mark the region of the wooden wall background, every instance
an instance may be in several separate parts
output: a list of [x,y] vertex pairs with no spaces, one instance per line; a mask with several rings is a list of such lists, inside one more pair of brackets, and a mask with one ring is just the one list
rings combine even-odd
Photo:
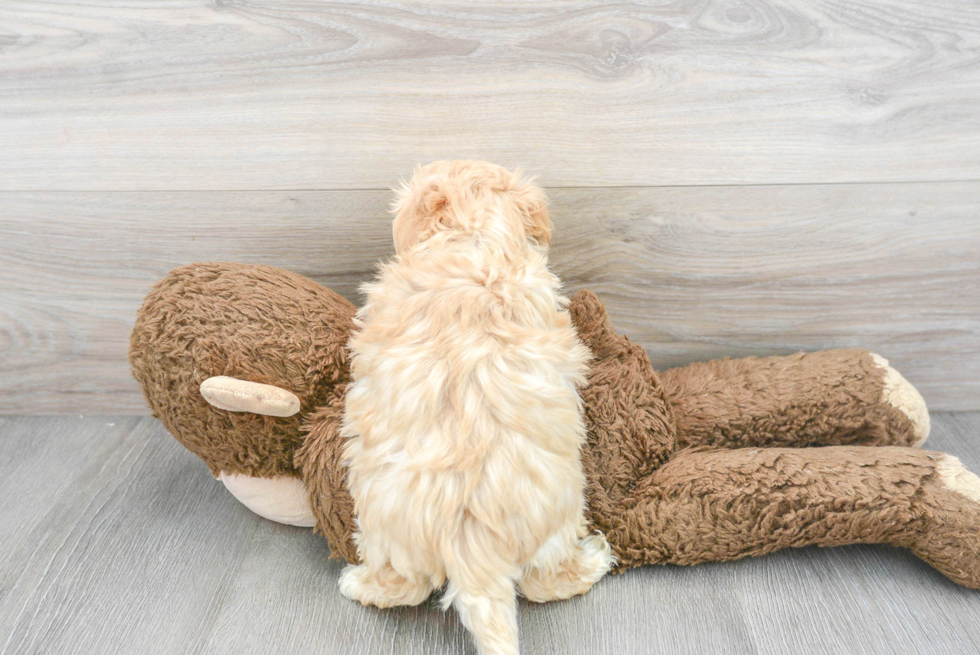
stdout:
[[423,161],[474,156],[536,172],[552,197],[557,230],[553,262],[571,290],[588,286],[603,296],[618,327],[646,346],[658,368],[714,357],[854,346],[878,350],[918,386],[933,409],[980,409],[980,4],[957,1],[683,0],[659,4],[583,2],[394,2],[85,0],[52,2],[10,0],[0,10],[0,413],[144,413],[143,401],[125,363],[127,337],[142,296],[168,269],[191,261],[230,260],[276,265],[305,274],[357,300],[357,286],[390,251],[385,190]]

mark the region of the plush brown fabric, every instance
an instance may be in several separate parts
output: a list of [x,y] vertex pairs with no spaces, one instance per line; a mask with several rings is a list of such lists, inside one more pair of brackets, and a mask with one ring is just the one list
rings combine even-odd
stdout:
[[633,559],[691,565],[703,559],[726,560],[766,553],[785,546],[888,542],[907,529],[914,518],[912,499],[935,469],[935,463],[922,451],[838,446],[816,449],[755,449],[688,451],[680,453],[637,489],[635,505],[623,514],[613,538],[625,544]]
[[916,441],[913,423],[897,408],[882,402],[884,370],[874,363],[869,352],[861,350],[831,350],[775,357],[717,360],[669,370],[660,374],[673,409],[678,431],[677,447],[704,446],[731,448],[759,446],[870,445],[913,445]]
[[[957,584],[980,590],[980,545],[977,538],[980,533],[980,520],[978,516],[978,503],[946,487],[935,475],[931,475],[920,487],[920,492],[912,501],[917,521],[895,540],[896,545],[904,546]],[[942,453],[921,452],[935,462]]]
[[[882,375],[864,351],[834,351],[786,357],[719,361],[671,370],[658,377],[642,348],[614,332],[597,297],[584,290],[571,299],[570,312],[581,337],[594,354],[588,385],[582,392],[589,437],[581,457],[588,480],[589,517],[594,527],[605,532],[623,568],[649,563],[692,564],[762,554],[787,546],[883,543],[906,546],[959,584],[980,587],[980,558],[975,548],[980,504],[946,488],[936,476],[936,454],[905,447],[872,447],[910,443],[913,426],[904,415],[881,402]],[[266,267],[208,263],[176,269],[155,287],[142,307],[132,339],[131,362],[152,409],[177,439],[204,460],[212,471],[301,475],[309,491],[318,526],[338,556],[355,562],[353,503],[346,489],[339,430],[348,371],[345,349],[354,310],[348,301],[305,278]],[[276,385],[296,393],[303,403],[300,413],[287,419],[229,413],[206,404],[197,391],[201,381],[217,374]],[[823,448],[770,448],[778,446],[839,446]]]
[[[304,416],[325,403],[336,385],[350,376],[345,351],[355,309],[346,299],[307,278],[270,267],[223,263],[191,264],[172,271],[151,290],[139,312],[131,338],[129,355],[133,373],[142,387],[152,412],[182,444],[204,460],[215,476],[221,471],[268,477],[284,474],[299,475],[293,461],[295,450],[303,443],[302,422]],[[295,393],[301,400],[301,412],[287,419],[218,410],[207,403],[198,391],[201,383],[210,376],[223,375],[277,386]]]
[[587,474],[587,498],[589,519],[594,527],[605,532],[612,527],[611,519],[638,482],[660,467],[674,453],[676,433],[671,409],[659,380],[644,349],[616,333],[608,321],[604,306],[593,293],[583,290],[573,297],[568,308],[580,338],[593,354],[588,377],[588,385],[581,390],[587,429],[587,446],[581,451],[583,467]]
[[628,508],[619,515],[607,536],[625,566],[655,563],[692,564],[761,555],[790,546],[878,543],[909,547],[924,560],[961,585],[980,587],[976,539],[980,525],[980,505],[945,487],[935,469],[943,454],[910,448],[837,446],[805,449],[784,448],[684,451],[638,485]]
[[303,428],[308,434],[304,444],[296,453],[295,462],[300,469],[309,493],[313,513],[317,521],[316,531],[324,536],[331,545],[330,558],[341,558],[353,563],[359,563],[356,546],[352,537],[356,529],[354,503],[346,484],[346,469],[343,465],[342,452],[343,439],[339,433],[342,423],[344,408],[343,400],[346,385],[339,385],[334,391],[327,403],[310,414],[304,422]]

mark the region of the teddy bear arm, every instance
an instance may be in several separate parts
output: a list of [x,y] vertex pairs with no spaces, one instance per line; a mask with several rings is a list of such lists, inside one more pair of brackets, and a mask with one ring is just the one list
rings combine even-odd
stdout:
[[830,350],[777,357],[725,359],[693,364],[660,373],[677,423],[677,448],[696,446],[728,448],[785,446],[791,447],[841,445],[922,445],[929,433],[929,417],[922,395],[880,356],[861,350]]
[[980,588],[980,552],[974,547],[980,524],[980,478],[965,469],[954,456],[905,447],[881,447],[840,446],[806,449],[789,448],[683,451],[637,487],[633,503],[614,519],[607,537],[623,568],[644,564],[665,563],[689,565],[765,554],[782,548],[812,545],[830,546],[859,543],[889,544],[908,548],[953,581],[972,588]]
[[316,526],[316,531],[325,537],[331,546],[331,558],[341,558],[352,564],[360,563],[354,536],[357,529],[354,501],[347,487],[343,451],[345,440],[340,434],[343,419],[345,384],[335,390],[326,404],[319,407],[306,418],[303,425],[306,436],[302,446],[295,454],[295,466],[300,470]]
[[642,346],[617,333],[609,320],[604,305],[594,293],[583,288],[571,298],[568,307],[572,321],[582,342],[592,354],[586,385],[580,390],[588,436],[582,455],[584,468],[593,491],[589,498],[592,516],[599,520],[606,504],[615,505],[622,501],[636,483],[666,461],[675,450],[675,428],[670,406],[662,384]]

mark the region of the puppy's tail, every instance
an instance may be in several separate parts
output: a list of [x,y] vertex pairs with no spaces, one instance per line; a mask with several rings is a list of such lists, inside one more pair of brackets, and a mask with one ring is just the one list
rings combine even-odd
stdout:
[[518,571],[516,565],[509,565],[499,560],[492,549],[479,548],[468,548],[465,539],[445,558],[446,572],[449,582],[446,593],[441,600],[444,609],[454,605],[464,625],[474,636],[480,655],[519,655],[517,612],[515,581]]
[[451,578],[443,602],[445,606],[454,605],[464,625],[472,632],[480,655],[518,655],[518,629],[516,607],[516,594],[513,581],[505,578],[478,589],[462,587]]

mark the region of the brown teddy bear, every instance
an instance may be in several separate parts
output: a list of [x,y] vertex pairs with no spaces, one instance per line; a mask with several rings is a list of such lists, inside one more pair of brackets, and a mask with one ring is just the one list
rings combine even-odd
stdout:
[[[980,480],[951,457],[916,449],[928,435],[930,418],[920,394],[880,357],[863,351],[846,350],[772,358],[716,361],[668,371],[658,377],[643,349],[614,332],[597,297],[582,290],[568,306],[577,334],[593,355],[587,386],[581,390],[588,435],[581,457],[587,479],[588,521],[604,533],[622,568],[647,563],[689,564],[760,554],[786,546],[872,542],[905,545],[956,582],[980,587],[980,572],[974,541],[980,517]],[[237,498],[261,515],[287,523],[316,526],[331,542],[334,554],[356,562],[354,505],[347,488],[340,431],[346,386],[351,376],[346,352],[355,309],[348,301],[305,278],[267,267],[209,263],[175,270],[153,289],[140,312],[132,338],[130,359],[152,409],[179,441],[201,457]],[[414,204],[441,220],[457,196],[430,184],[419,185]],[[534,217],[548,223],[543,202],[535,204]]]
[[[712,361],[656,373],[643,349],[615,332],[595,294],[580,290],[568,306],[581,339],[594,354],[587,387],[581,390],[589,436],[582,455],[591,525],[605,534],[623,569],[644,564],[693,564],[759,555],[790,546],[884,543],[904,546],[958,584],[980,589],[980,479],[949,455],[919,449],[929,432],[929,416],[920,394],[880,356],[861,350],[836,350],[789,356]],[[330,542],[334,555],[356,562],[354,505],[346,488],[339,430],[349,372],[346,348],[355,309],[346,299],[308,279],[271,267],[217,263],[189,265],[172,271],[152,289],[140,311],[131,339],[130,362],[155,416],[250,508],[275,520],[316,527]]]

